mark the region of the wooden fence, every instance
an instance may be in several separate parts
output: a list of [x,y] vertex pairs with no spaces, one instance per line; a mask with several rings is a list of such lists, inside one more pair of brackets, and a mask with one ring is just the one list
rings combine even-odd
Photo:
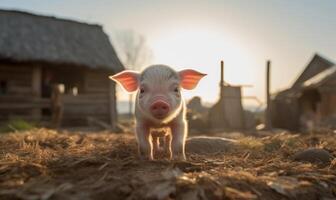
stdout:
[[40,98],[28,96],[27,97],[23,96],[7,95],[5,96],[0,96],[0,121],[4,121],[17,118],[29,121],[33,121],[40,120],[41,115],[40,117],[39,114],[35,111],[39,111],[45,108],[50,108],[51,103],[50,99],[46,98]]
[[[72,95],[61,95],[60,99],[61,101],[60,105],[62,110],[60,119],[62,120],[61,124],[65,126],[78,125],[86,125],[89,117],[108,123],[109,123],[110,119],[110,105],[109,94],[81,94],[76,96]],[[50,98],[22,97],[24,96],[0,96],[0,121],[5,121],[13,119],[21,119],[29,121],[37,121],[46,123],[50,123],[52,121],[54,108],[52,99]],[[49,109],[50,114],[44,116],[43,109],[48,111]]]

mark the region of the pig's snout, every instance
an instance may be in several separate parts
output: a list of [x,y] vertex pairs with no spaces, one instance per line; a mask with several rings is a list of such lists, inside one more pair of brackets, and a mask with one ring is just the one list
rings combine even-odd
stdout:
[[165,118],[168,114],[170,110],[170,108],[169,104],[163,101],[159,100],[160,101],[155,101],[150,107],[150,111],[152,115],[156,118],[161,119]]

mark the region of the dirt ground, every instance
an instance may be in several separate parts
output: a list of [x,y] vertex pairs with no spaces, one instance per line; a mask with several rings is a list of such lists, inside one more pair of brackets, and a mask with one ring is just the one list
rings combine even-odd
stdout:
[[113,134],[104,132],[87,134],[75,133],[58,133],[51,130],[38,129],[27,132],[6,134],[0,135],[0,199],[92,199],[222,199],[321,199],[325,200],[336,199],[336,160],[322,164],[315,164],[293,161],[294,153],[312,147],[323,148],[336,157],[336,134],[332,132],[317,133],[313,135],[298,135],[286,133],[263,137],[234,136],[238,141],[237,145],[226,152],[204,155],[199,155],[187,153],[188,160],[184,162],[172,162],[162,159],[155,161],[140,161],[136,155],[136,143],[132,134]]

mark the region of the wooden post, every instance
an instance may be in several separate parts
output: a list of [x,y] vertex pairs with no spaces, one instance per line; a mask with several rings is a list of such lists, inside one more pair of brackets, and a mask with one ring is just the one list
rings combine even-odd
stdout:
[[[42,97],[41,96],[41,92],[42,76],[42,71],[40,67],[39,66],[35,66],[33,67],[32,76],[32,93],[33,97],[38,98]],[[34,120],[40,120],[41,118],[42,113],[40,108],[33,108],[32,111],[32,116]]]
[[223,90],[224,84],[224,62],[222,59],[221,63],[221,67],[220,78],[220,98],[223,98],[224,94]]
[[224,77],[224,62],[223,60],[219,63],[221,64],[220,81],[219,85],[220,87],[219,107],[220,111],[219,112],[221,116],[220,117],[221,121],[222,119],[221,128],[225,129],[226,127],[227,129],[228,123],[227,117],[226,119],[227,114],[225,106],[225,99],[224,94],[225,96],[224,89],[225,84]]
[[117,116],[118,118],[116,103],[117,102],[116,97],[116,86],[114,81],[108,81],[110,82],[109,87],[109,99],[110,117],[110,122],[112,130],[116,130],[117,122],[118,121]]
[[265,127],[267,130],[271,130],[272,129],[271,118],[271,107],[270,90],[270,77],[271,65],[271,61],[269,60],[267,60],[266,69],[266,98],[267,106],[265,112]]
[[133,111],[133,94],[129,94],[129,116],[132,117]]
[[56,129],[58,129],[60,128],[62,123],[64,106],[63,105],[62,95],[59,84],[53,84],[52,87],[51,105],[52,115],[52,127]]

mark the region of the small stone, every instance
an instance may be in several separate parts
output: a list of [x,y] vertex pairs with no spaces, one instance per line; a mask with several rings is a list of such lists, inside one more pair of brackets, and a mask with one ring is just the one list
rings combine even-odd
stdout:
[[330,162],[333,158],[333,156],[327,151],[323,149],[311,148],[301,152],[295,153],[293,157],[295,161],[300,161],[314,163],[319,163],[326,164]]
[[188,153],[203,154],[211,154],[221,152],[228,152],[235,145],[236,141],[236,140],[218,137],[198,136],[196,137],[191,137],[187,139],[186,144],[186,152]]

